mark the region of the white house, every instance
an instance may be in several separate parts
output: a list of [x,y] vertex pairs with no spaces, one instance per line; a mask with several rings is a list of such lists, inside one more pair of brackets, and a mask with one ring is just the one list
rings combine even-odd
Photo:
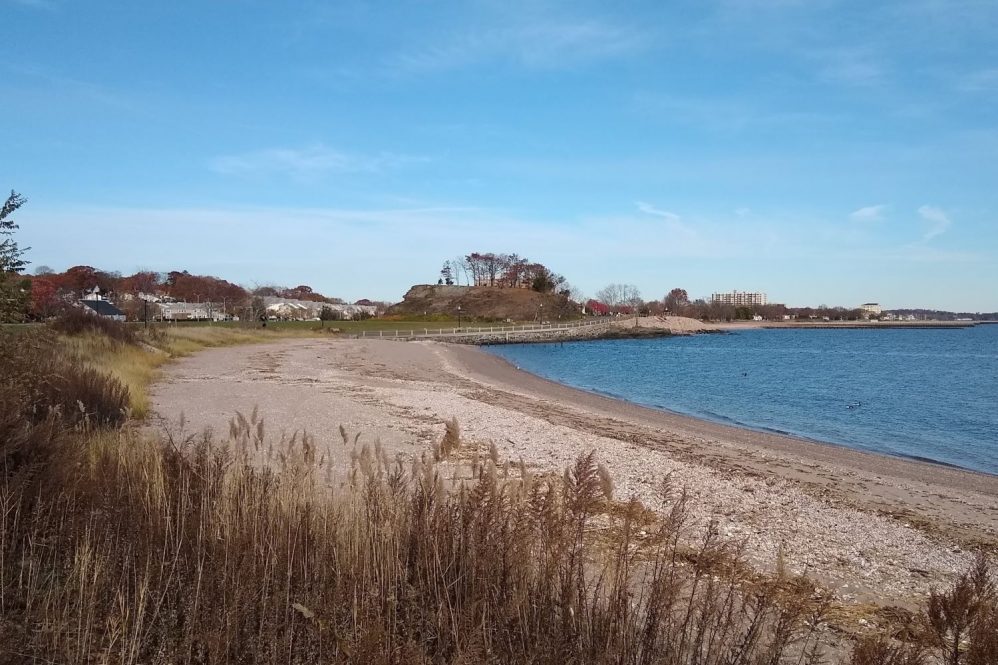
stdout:
[[85,292],[79,303],[85,312],[118,321],[124,322],[127,316],[113,304],[105,299],[99,286],[96,286]]

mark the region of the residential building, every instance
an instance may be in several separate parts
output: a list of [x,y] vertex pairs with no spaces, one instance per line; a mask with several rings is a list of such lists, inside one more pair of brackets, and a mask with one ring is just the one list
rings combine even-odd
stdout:
[[375,316],[377,312],[377,307],[373,305],[353,304],[334,304],[323,302],[266,296],[262,298],[269,316],[274,318],[300,320],[319,318],[323,309],[329,309],[338,313],[340,318],[347,320],[368,316]]
[[711,303],[715,304],[737,306],[761,306],[767,304],[767,294],[760,292],[742,292],[735,290],[735,291],[723,293],[714,293],[711,297]]
[[208,302],[200,302],[194,303],[181,301],[179,302],[161,302],[156,304],[159,310],[159,318],[166,321],[187,320],[209,320],[220,321],[229,319],[227,314],[216,304]]
[[94,286],[91,290],[85,291],[83,296],[79,302],[79,306],[87,313],[123,322],[127,319],[125,313],[118,308],[112,303],[105,299],[102,291],[99,286]]
[[882,312],[881,306],[877,303],[865,303],[860,305],[859,309],[868,314],[880,315]]
[[114,320],[124,322],[126,319],[126,315],[108,300],[87,298],[80,301],[84,311],[94,315],[100,316]]

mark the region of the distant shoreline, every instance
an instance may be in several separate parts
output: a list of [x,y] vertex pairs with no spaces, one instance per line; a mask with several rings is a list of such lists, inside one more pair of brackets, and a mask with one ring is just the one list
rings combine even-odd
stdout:
[[747,321],[715,324],[706,324],[729,330],[758,328],[767,329],[862,329],[866,330],[887,329],[962,329],[971,328],[982,323],[995,323],[993,322],[959,321],[928,321],[896,322],[824,321],[819,322],[805,321],[796,322],[792,321]]
[[914,322],[868,322],[846,321],[841,322],[749,321],[727,322],[707,322],[681,317],[649,317],[638,318],[637,325],[632,324],[634,318],[616,320],[609,326],[596,331],[584,331],[542,332],[518,335],[514,337],[492,334],[470,335],[464,338],[439,339],[444,342],[478,346],[517,344],[533,344],[657,338],[661,337],[732,333],[744,330],[875,330],[908,329],[959,330],[975,327],[979,322],[922,321]]

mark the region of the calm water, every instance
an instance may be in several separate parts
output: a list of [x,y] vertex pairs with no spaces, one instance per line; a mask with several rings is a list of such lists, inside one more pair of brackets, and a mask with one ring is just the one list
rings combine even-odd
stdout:
[[958,330],[753,330],[724,335],[489,347],[489,351],[532,373],[572,386],[598,392],[644,405],[746,427],[785,433],[874,452],[923,459],[998,474],[998,324]]

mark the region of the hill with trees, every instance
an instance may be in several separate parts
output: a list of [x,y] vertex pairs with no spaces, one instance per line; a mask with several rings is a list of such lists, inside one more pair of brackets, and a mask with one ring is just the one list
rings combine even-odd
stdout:
[[405,295],[403,301],[389,308],[386,314],[408,318],[466,317],[472,319],[499,321],[511,320],[516,321],[564,320],[581,317],[581,308],[564,294],[539,292],[527,289],[498,288],[485,286],[427,285],[415,285]]
[[565,278],[545,266],[514,253],[474,252],[444,262],[437,284],[415,285],[405,294],[403,301],[389,308],[388,315],[436,318],[447,317],[503,321],[507,320],[524,321],[571,319],[581,316],[581,306],[571,300],[572,290]]

